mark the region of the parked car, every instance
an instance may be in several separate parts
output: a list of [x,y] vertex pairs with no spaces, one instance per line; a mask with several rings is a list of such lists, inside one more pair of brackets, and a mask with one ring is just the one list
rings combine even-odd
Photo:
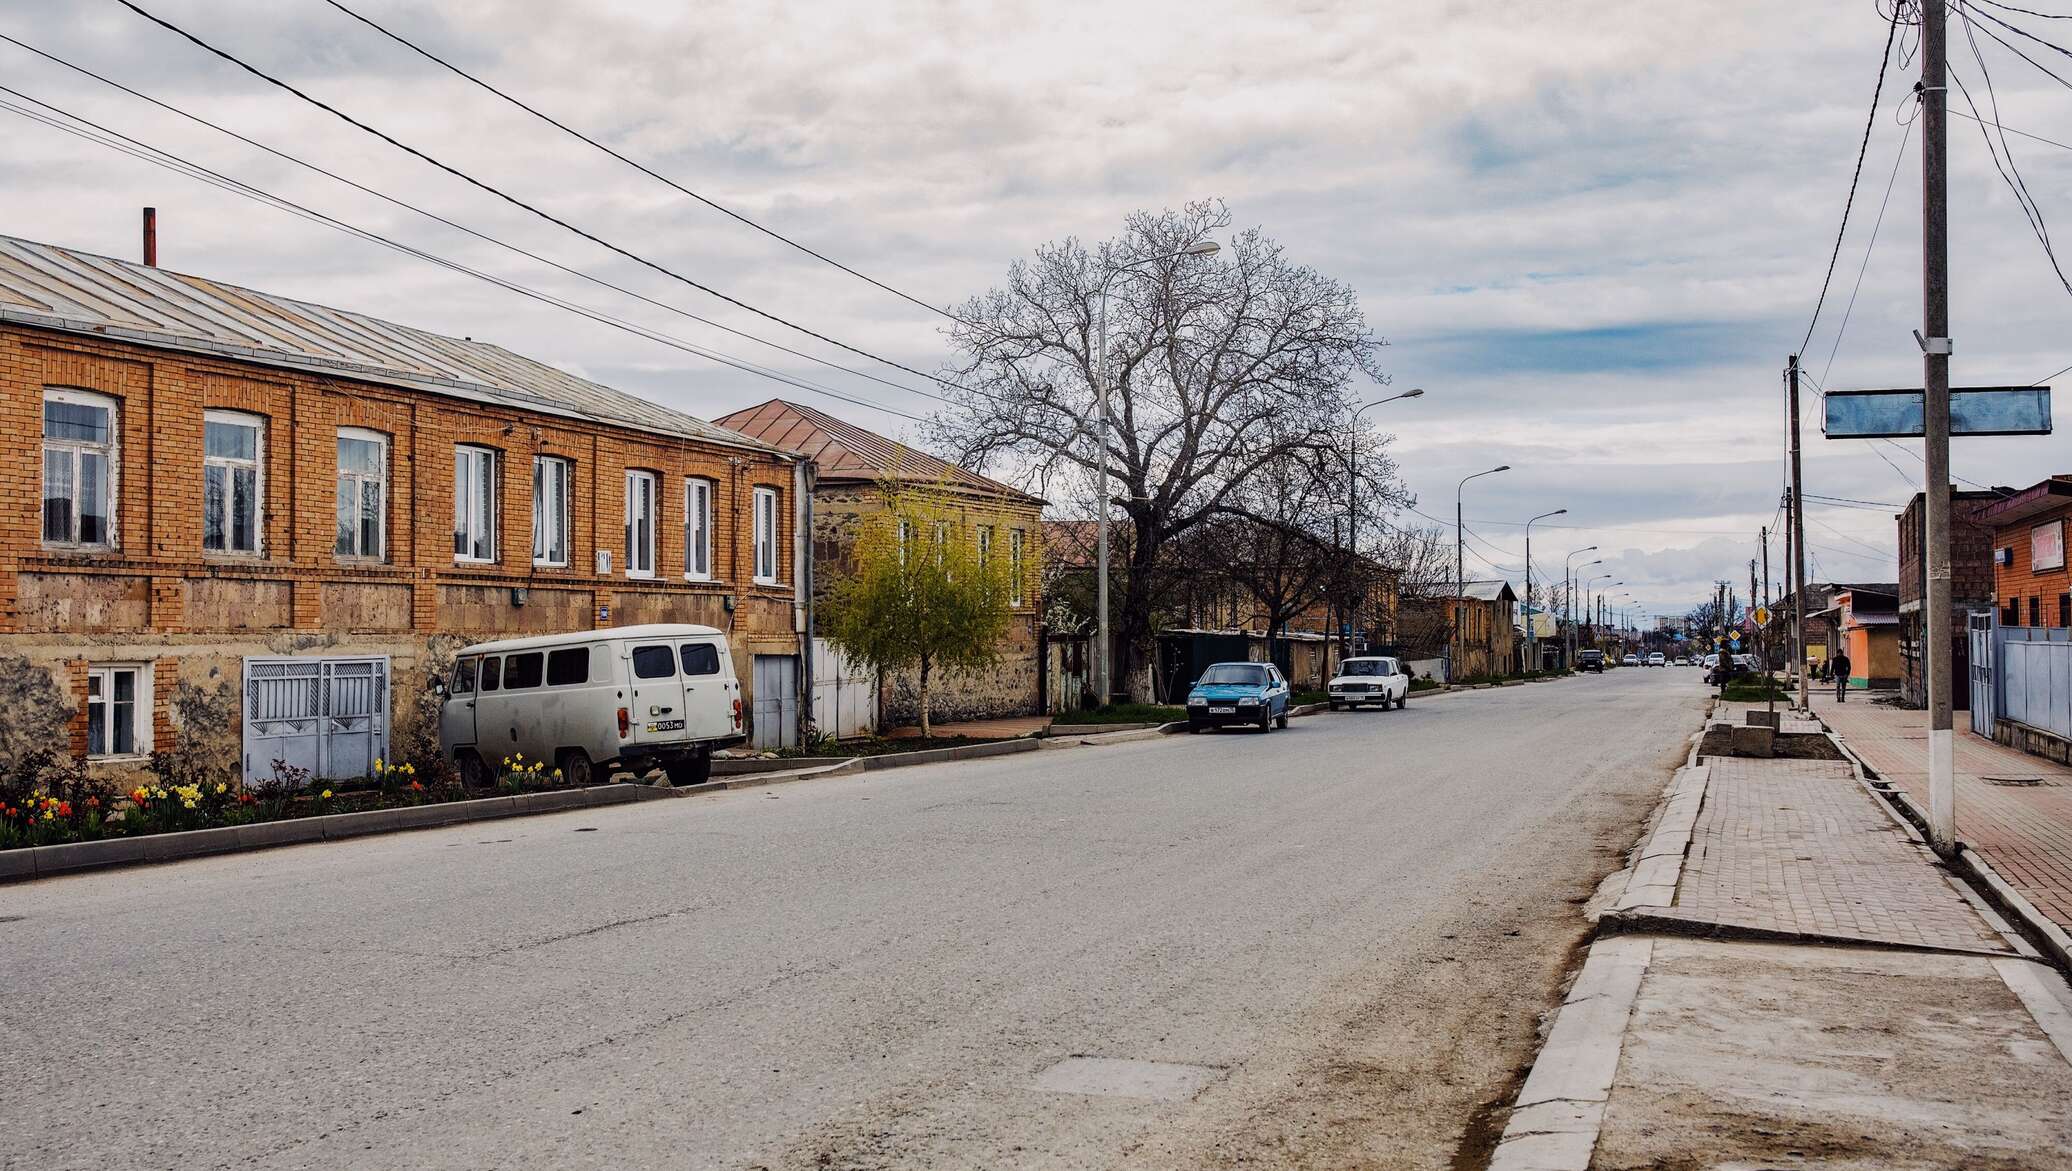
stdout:
[[1263,732],[1287,727],[1290,689],[1276,666],[1270,663],[1230,662],[1209,665],[1190,691],[1187,701],[1189,732],[1198,732],[1210,727],[1244,724],[1255,725]]
[[1386,710],[1392,705],[1399,709],[1406,707],[1410,680],[1395,657],[1351,657],[1341,663],[1337,672],[1327,683],[1329,709],[1357,708],[1363,704],[1375,704]]
[[1667,666],[1667,660],[1665,655],[1661,652],[1651,652],[1648,656],[1647,665],[1651,667],[1663,667]]
[[674,624],[633,626],[487,642],[463,649],[447,682],[440,720],[441,748],[470,787],[490,784],[503,757],[550,763],[573,785],[604,778],[619,768],[639,773],[659,765],[673,784],[694,784],[709,779],[712,752],[745,740],[741,691],[724,633],[708,626]]
[[1637,654],[1629,653],[1622,658],[1621,666],[1636,666],[1640,665],[1640,660]]
[[1691,665],[1691,659],[1687,656],[1678,656],[1674,662],[1675,666],[1682,667],[1687,667]]
[[1602,673],[1605,667],[1605,655],[1603,651],[1596,649],[1582,649],[1577,652],[1576,661],[1576,670],[1581,671],[1589,671],[1597,673]]

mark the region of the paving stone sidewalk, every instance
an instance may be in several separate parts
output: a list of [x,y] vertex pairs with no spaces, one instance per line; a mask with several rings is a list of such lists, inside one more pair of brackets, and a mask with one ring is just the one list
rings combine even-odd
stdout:
[[[2072,769],[1995,743],[1968,731],[1967,713],[1955,715],[1956,821],[1957,835],[2042,913],[2063,929],[2072,931]],[[1927,713],[1859,700],[1837,705],[1831,697],[1815,700],[1815,712],[1881,777],[1901,787],[1917,806],[1927,808]]]

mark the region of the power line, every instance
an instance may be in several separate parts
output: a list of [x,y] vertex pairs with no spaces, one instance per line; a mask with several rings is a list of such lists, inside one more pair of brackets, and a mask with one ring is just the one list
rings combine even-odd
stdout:
[[1868,262],[1874,250],[1893,189],[1911,137],[1912,125],[1910,121],[1903,132],[1902,141],[1895,155],[1895,161],[1868,241],[1865,247],[1864,255],[1841,322],[1838,327],[1822,377],[1823,383],[1831,370],[1848,327],[1867,270]]
[[27,101],[91,129],[84,130],[9,102],[0,101],[1,109],[266,205],[461,274],[468,275],[529,298],[685,352],[806,391],[922,423],[922,418],[869,400],[857,398],[606,314],[461,264],[342,221],[160,149],[2,85],[0,91]]
[[[1881,102],[1883,85],[1890,62],[1893,42],[1899,26],[1899,10],[1897,4],[1888,23],[1888,35],[1883,49],[1869,116],[1865,126],[1841,221],[1818,299],[1798,352],[1804,353],[1821,314],[1843,242],[1872,131]],[[118,0],[126,4],[130,0]]]
[[322,166],[249,137],[37,47],[0,32],[0,42],[6,42],[105,85],[288,162],[460,232],[575,277],[671,313],[779,351],[895,389],[948,403],[947,397],[896,382],[798,350],[683,309],[541,255],[365,185]]
[[2004,125],[1998,122],[1987,122],[1975,115],[1953,109],[1946,111],[1955,116],[1976,122],[2007,134],[2012,134],[2065,150],[2072,150],[2072,144],[2067,143]]
[[115,0],[119,4],[215,56],[373,136],[513,206],[575,234],[640,265],[746,311],[823,342],[937,384],[957,389],[954,383],[843,342],[738,299],[573,224],[411,146],[225,51],[128,0]]
[[772,229],[677,182],[472,74],[336,0],[324,0],[332,7],[394,42],[476,86],[680,193],[767,236],[890,294],[961,324],[970,324],[960,317],[862,273]]
[[[1962,78],[1953,71],[1950,75],[1957,83],[1960,92],[1971,109],[1998,173],[2015,196],[2062,286],[2072,294],[2072,281],[2068,281],[2056,257],[2042,210],[2030,195],[2003,132],[1997,149]],[[1988,67],[1976,42],[1974,31],[1978,28],[1968,9],[1960,2],[1958,12],[1962,20],[1967,42],[1986,87],[1995,126],[2000,122],[1997,97]],[[2072,85],[2031,59],[1989,29],[1985,29],[1986,34],[2063,85]],[[1980,13],[1988,19],[2006,25],[1990,14]]]

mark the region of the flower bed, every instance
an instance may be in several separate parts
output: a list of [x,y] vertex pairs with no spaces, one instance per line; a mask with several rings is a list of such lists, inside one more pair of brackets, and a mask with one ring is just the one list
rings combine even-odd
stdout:
[[45,751],[26,754],[0,781],[0,850],[45,846],[253,824],[325,815],[436,804],[500,794],[509,795],[569,788],[560,770],[517,756],[505,758],[492,793],[467,790],[449,775],[424,784],[414,764],[376,760],[374,774],[355,780],[318,781],[307,771],[276,760],[270,780],[251,784],[210,776],[171,753],[153,754],[154,781],[119,792],[110,784],[91,777],[80,762]]

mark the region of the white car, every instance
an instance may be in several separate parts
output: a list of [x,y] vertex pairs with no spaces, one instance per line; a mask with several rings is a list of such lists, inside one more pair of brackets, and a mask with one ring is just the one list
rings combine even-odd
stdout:
[[1395,657],[1378,656],[1348,658],[1339,665],[1338,672],[1327,684],[1329,709],[1357,708],[1364,704],[1375,704],[1386,710],[1392,705],[1399,710],[1406,706],[1410,680]]
[[1647,665],[1651,667],[1663,667],[1667,666],[1667,660],[1665,654],[1661,652],[1651,652],[1648,657]]
[[1637,666],[1642,664],[1637,654],[1629,653],[1622,658],[1622,666]]

